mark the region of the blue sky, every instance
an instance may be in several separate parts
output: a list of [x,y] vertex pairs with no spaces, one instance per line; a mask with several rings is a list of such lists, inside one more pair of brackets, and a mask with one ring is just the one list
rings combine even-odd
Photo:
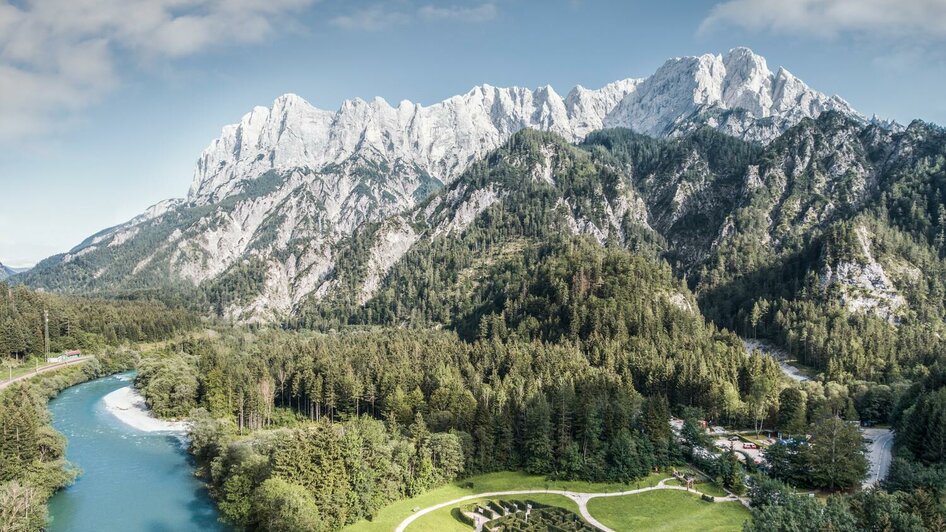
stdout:
[[819,91],[841,95],[860,111],[906,122],[916,117],[946,125],[946,46],[946,2],[939,0],[687,0],[683,1],[527,0],[379,1],[303,0],[0,0],[0,263],[21,267],[67,249],[96,231],[127,220],[161,199],[186,195],[197,155],[221,130],[256,105],[268,105],[280,94],[294,91],[318,107],[334,109],[346,98],[381,96],[393,103],[404,99],[430,104],[483,83],[532,87],[549,83],[563,94],[577,83],[594,88],[616,79],[647,76],[669,57],[723,52],[735,46],[747,46],[766,57],[773,70],[781,64]]

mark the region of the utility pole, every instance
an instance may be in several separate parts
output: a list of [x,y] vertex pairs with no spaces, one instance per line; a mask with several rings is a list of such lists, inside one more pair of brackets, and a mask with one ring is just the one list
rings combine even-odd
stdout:
[[48,310],[44,308],[44,328],[45,350],[45,361],[48,365],[49,361],[50,346],[49,337],[49,327]]

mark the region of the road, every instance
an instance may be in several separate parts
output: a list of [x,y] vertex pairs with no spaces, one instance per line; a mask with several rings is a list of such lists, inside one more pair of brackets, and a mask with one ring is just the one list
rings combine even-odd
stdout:
[[85,362],[93,357],[89,356],[85,356],[76,359],[45,366],[36,371],[22,375],[11,380],[5,380],[0,383],[0,391],[15,383],[23,381],[33,377],[33,376],[69,366]]
[[746,350],[750,352],[756,350],[767,356],[774,358],[778,363],[783,373],[790,378],[798,382],[806,381],[810,379],[800,371],[797,367],[793,366],[786,361],[789,355],[782,350],[767,342],[762,340],[757,340],[743,339]]
[[[565,496],[575,501],[583,518],[594,527],[604,532],[615,532],[598,521],[590,513],[587,508],[587,504],[590,499],[601,497],[611,497],[628,495],[657,490],[674,490],[687,491],[696,495],[703,495],[699,491],[681,486],[673,486],[664,484],[672,478],[668,478],[660,481],[657,486],[618,492],[596,493],[583,493],[564,490],[552,490],[542,489],[489,492],[466,496],[425,508],[416,512],[404,520],[395,528],[395,532],[403,532],[413,522],[424,515],[440,509],[456,505],[463,502],[480,499],[516,495],[543,494],[551,494]],[[741,501],[736,497],[731,495],[726,497],[715,497],[713,502],[724,502]]]
[[890,429],[878,428],[867,428],[863,431],[865,437],[872,441],[868,447],[868,457],[870,464],[869,473],[867,478],[862,485],[866,488],[878,483],[885,478],[889,470],[892,457],[893,433]]

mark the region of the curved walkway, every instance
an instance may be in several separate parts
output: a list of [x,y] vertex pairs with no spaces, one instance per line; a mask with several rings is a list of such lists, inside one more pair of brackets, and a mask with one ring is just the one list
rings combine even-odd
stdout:
[[[546,494],[560,495],[571,499],[578,505],[581,516],[590,524],[601,531],[610,532],[614,531],[598,521],[590,513],[587,508],[588,501],[594,498],[622,496],[657,490],[675,490],[684,491],[702,496],[702,492],[681,486],[670,486],[665,483],[673,478],[667,478],[662,480],[655,486],[619,492],[591,493],[576,492],[565,490],[555,490],[541,489],[488,492],[466,496],[432,506],[418,511],[404,520],[395,528],[395,532],[403,532],[413,522],[423,516],[434,511],[468,501],[479,499],[513,495]],[[714,497],[714,502],[720,502],[741,501],[738,497],[730,495],[724,497]]]
[[868,452],[867,457],[870,463],[869,474],[863,483],[863,487],[867,488],[878,483],[886,478],[892,459],[892,447],[894,440],[893,433],[890,429],[880,428],[867,428],[863,430],[864,436],[870,439],[871,443],[868,448]]
[[11,380],[5,380],[0,383],[0,391],[15,383],[23,381],[33,377],[33,376],[64,367],[73,365],[85,362],[92,358],[91,356],[86,356],[71,360],[48,365],[41,368],[35,371],[22,375]]

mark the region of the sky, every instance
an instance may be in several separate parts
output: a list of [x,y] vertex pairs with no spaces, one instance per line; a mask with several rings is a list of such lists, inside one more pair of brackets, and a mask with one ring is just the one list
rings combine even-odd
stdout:
[[0,0],[0,263],[19,268],[67,250],[99,230],[127,221],[161,199],[186,196],[197,158],[225,124],[233,123],[256,105],[269,105],[281,94],[294,92],[320,108],[337,109],[346,98],[380,96],[393,103],[406,99],[428,105],[482,84],[533,87],[550,84],[562,95],[578,84],[592,89],[618,79],[648,76],[669,57],[724,52],[743,45],[766,57],[772,71],[782,65],[817,90],[842,96],[862,113],[907,122],[916,118],[946,125],[946,0],[491,0],[19,0]]

